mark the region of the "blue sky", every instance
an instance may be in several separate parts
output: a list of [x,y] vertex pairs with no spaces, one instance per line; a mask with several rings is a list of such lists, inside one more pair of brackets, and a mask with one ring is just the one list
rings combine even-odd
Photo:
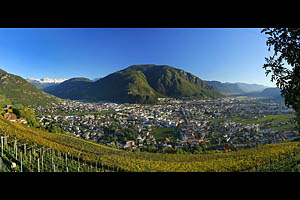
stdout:
[[270,77],[265,77],[265,72],[262,68],[265,60],[271,53],[267,51],[266,36],[260,33],[261,29],[221,28],[181,28],[127,28],[105,28],[97,29],[77,28],[73,29],[51,28],[6,29],[0,28],[0,68],[8,72],[27,78],[62,78],[85,77],[92,79],[105,76],[109,74],[135,64],[164,64],[179,68],[191,73],[204,80],[217,80],[223,82],[234,82],[255,83],[275,87],[274,83],[270,82]]

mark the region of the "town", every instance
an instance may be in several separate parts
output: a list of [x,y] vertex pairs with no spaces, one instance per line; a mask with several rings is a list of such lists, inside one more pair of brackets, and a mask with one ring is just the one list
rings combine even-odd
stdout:
[[285,107],[283,103],[273,102],[261,97],[226,97],[215,100],[205,100],[183,99],[161,98],[157,104],[153,105],[129,104],[118,104],[105,102],[93,103],[67,100],[59,103],[44,107],[36,107],[34,108],[38,122],[46,129],[52,132],[62,133],[92,141],[112,147],[134,151],[141,151],[171,153],[202,153],[214,151],[232,151],[242,148],[249,148],[262,144],[273,143],[277,143],[295,138],[299,135],[294,126],[294,112],[292,109]]

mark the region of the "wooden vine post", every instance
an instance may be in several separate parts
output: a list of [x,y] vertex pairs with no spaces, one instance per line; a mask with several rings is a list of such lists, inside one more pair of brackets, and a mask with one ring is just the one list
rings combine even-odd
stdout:
[[23,157],[22,159],[22,152],[20,152],[20,156],[21,168],[21,172],[23,172],[23,168],[22,163],[23,165],[22,161]]
[[43,153],[41,156],[41,165],[43,171]]
[[77,162],[78,166],[78,170],[80,166],[79,158],[79,155],[78,156],[78,160]]
[[26,142],[24,145],[24,153],[26,156]]
[[15,154],[16,143],[15,139],[14,141],[13,150]]
[[1,135],[1,155],[3,158],[3,145],[4,147],[3,142],[3,137]]
[[31,149],[29,152],[29,162],[31,165]]
[[65,154],[65,163],[67,166],[67,154]]
[[52,154],[51,158],[52,162],[52,167],[54,165],[53,154]]
[[15,156],[17,160],[18,158],[18,148],[16,146]]
[[39,158],[37,158],[37,162],[38,172],[40,172],[40,163]]

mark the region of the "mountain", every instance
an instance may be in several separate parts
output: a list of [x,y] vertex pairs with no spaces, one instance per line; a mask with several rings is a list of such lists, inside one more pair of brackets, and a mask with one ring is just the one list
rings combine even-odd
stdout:
[[44,104],[55,102],[60,100],[58,98],[41,91],[21,77],[16,75],[10,74],[0,69],[0,106],[8,104],[22,104],[26,106],[31,105],[46,105]]
[[260,92],[269,87],[266,86],[257,84],[252,84],[240,83],[236,83],[239,88],[246,93],[253,92]]
[[254,92],[260,92],[267,88],[266,86],[257,84],[238,83],[231,83],[225,82],[227,83],[222,83],[218,81],[206,81],[207,83],[208,84],[214,88],[217,91],[225,95],[243,95],[247,93]]
[[48,93],[56,96],[62,98],[75,100],[80,99],[84,99],[87,97],[84,94],[86,90],[92,81],[89,79],[81,77],[76,77],[78,78],[73,78],[65,81],[57,85],[53,85],[46,88],[44,88],[44,91]]
[[275,97],[279,97],[281,96],[281,92],[280,88],[268,88],[264,89],[261,93],[262,96],[268,96]]
[[68,79],[55,79],[47,78],[48,77],[40,79],[30,78],[29,78],[25,80],[32,81],[37,81],[41,83],[60,83],[67,80]]
[[68,80],[66,79],[55,79],[45,78],[39,79],[31,78],[27,78],[29,79],[25,79],[33,85],[37,87],[37,88],[42,90],[47,87],[54,85],[57,85],[63,82],[64,81]]
[[235,95],[244,93],[244,91],[238,87],[238,85],[231,83],[222,83],[218,81],[206,81],[206,83],[214,88],[214,89],[222,94],[227,95]]
[[256,84],[236,83],[222,83],[218,81],[205,81],[217,91],[224,95],[234,96],[237,95],[250,96],[269,97],[274,100],[283,101],[283,97],[281,96],[281,92],[279,88],[270,88],[263,85]]
[[222,96],[221,94],[216,91],[204,81],[188,72],[165,65],[134,65],[122,70],[111,74],[94,82],[85,80],[77,85],[71,81],[68,88],[60,86],[66,82],[64,82],[56,86],[46,90],[45,91],[62,98],[96,101],[103,100],[121,103],[155,103],[158,97],[191,97],[203,99],[208,98],[214,98]]
[[264,89],[264,90],[260,92],[255,92],[245,94],[248,96],[261,96],[275,98],[280,98],[278,99],[282,98],[281,94],[281,90],[278,88],[268,88]]

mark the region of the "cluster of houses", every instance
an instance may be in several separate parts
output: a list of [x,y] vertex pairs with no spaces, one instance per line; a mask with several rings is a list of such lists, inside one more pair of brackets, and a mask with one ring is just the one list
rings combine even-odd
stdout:
[[27,120],[23,118],[18,118],[16,114],[15,114],[11,111],[12,107],[12,105],[7,105],[4,109],[3,107],[3,111],[6,111],[3,114],[3,118],[12,122],[20,123],[23,124],[27,124]]
[[[260,102],[255,98],[246,98],[228,97],[215,100],[194,100],[160,99],[160,104],[152,105],[126,104],[102,103],[87,103],[75,101],[66,101],[46,107],[41,107],[35,108],[38,114],[37,118],[44,127],[54,124],[62,128],[64,133],[112,146],[125,149],[137,149],[146,146],[153,146],[161,148],[183,148],[187,143],[190,148],[197,144],[205,147],[209,146],[213,148],[228,150],[228,146],[237,148],[248,146],[254,146],[258,144],[281,142],[297,135],[296,131],[292,130],[285,132],[281,132],[271,129],[265,129],[261,130],[260,124],[247,124],[237,123],[231,120],[219,121],[214,119],[223,119],[237,117],[241,117],[251,119],[255,119],[270,114],[292,113],[292,111],[279,104],[273,103],[264,103]],[[173,139],[166,138],[162,140],[157,140],[153,132],[153,128],[171,128],[175,131]],[[124,141],[119,137],[125,128],[133,127],[136,132],[136,138]],[[117,126],[109,136],[105,131],[113,126],[114,124]],[[90,114],[71,114],[69,113],[86,113],[90,111]],[[102,111],[108,111],[103,114],[96,114]]]

